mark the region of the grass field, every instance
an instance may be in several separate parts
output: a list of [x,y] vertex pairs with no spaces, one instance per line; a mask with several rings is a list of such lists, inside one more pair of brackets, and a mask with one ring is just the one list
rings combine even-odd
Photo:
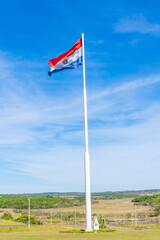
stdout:
[[[71,226],[69,227],[65,227],[62,225],[66,223],[69,224],[74,224],[74,214],[72,219],[66,222],[62,218],[58,226],[45,226],[31,227],[31,229],[25,228],[0,228],[0,240],[49,240],[53,239],[60,240],[81,240],[85,239],[88,240],[92,239],[99,240],[103,239],[114,240],[160,240],[160,229],[144,229],[140,230],[115,227],[111,228],[117,230],[113,232],[89,233],[62,233],[59,231],[66,230],[70,230],[75,228]],[[134,208],[134,203],[129,199],[117,199],[113,200],[100,200],[95,204],[92,205],[92,214],[95,215],[104,214],[109,219],[114,219],[116,215],[116,217],[124,216],[123,215],[125,211],[125,214],[133,212]],[[48,213],[52,210],[53,214],[53,220],[55,220],[54,216],[56,216],[57,212],[63,215],[67,213],[73,212],[76,210],[77,213],[84,214],[85,212],[85,206],[78,206],[76,207],[61,208],[51,209],[43,209],[43,213]],[[136,206],[137,213],[149,211],[150,207],[148,206]],[[0,216],[4,212],[8,212],[12,213],[14,217],[21,215],[13,211],[13,209],[0,209]],[[79,223],[84,227],[85,219],[85,215],[83,215],[79,219],[77,214],[77,224]],[[152,227],[159,228],[159,226],[155,223],[149,225]],[[31,215],[35,213],[37,210],[31,210]],[[49,223],[50,219],[47,220],[46,216],[49,216],[44,214],[44,216]],[[4,223],[2,220],[0,225]],[[43,221],[43,216],[40,216],[42,219]],[[40,209],[37,211],[41,211]],[[146,223],[146,227],[148,227]],[[81,228],[76,228],[77,229]]]
[[[83,205],[84,206],[69,207],[63,208],[41,209],[36,210],[32,209],[31,211],[31,215],[36,217],[38,219],[44,224],[49,224],[50,222],[50,216],[52,210],[53,221],[59,221],[63,223],[74,224],[74,214],[75,210],[77,215],[76,218],[77,224],[85,224],[85,206]],[[107,219],[112,220],[116,218],[123,218],[124,212],[126,216],[129,212],[131,215],[134,209],[134,203],[130,201],[132,200],[130,198],[129,199],[125,199],[105,200],[98,200],[98,202],[94,204],[92,204],[92,214],[93,216],[101,214],[105,215]],[[21,216],[20,215],[23,213],[18,213],[14,211],[12,210],[14,209],[0,209],[0,219],[4,212],[6,212],[11,213],[14,219]],[[151,208],[148,206],[140,206],[140,205],[136,207],[137,211],[137,213],[141,212],[145,212],[149,210]],[[0,225],[15,225],[16,223],[17,222],[8,223],[8,221],[2,220],[1,219]],[[28,210],[26,209],[27,210],[22,210],[24,214],[28,214]],[[67,219],[67,214],[72,215],[71,219]],[[78,218],[78,214],[83,214],[79,217]]]
[[[160,222],[154,222],[152,223],[145,223],[137,225],[136,227],[139,228],[154,229],[159,229],[160,231]],[[125,224],[121,223],[118,225],[123,226],[132,227],[135,225],[129,224]]]
[[[77,225],[78,223],[83,224],[85,224],[85,206],[83,205],[84,206],[69,207],[63,208],[41,209],[35,210],[31,209],[31,215],[36,217],[38,219],[44,224],[49,224],[50,222],[50,216],[52,210],[53,221],[59,221],[63,223],[74,224],[74,214],[75,210],[77,215],[76,217]],[[134,203],[130,201],[132,200],[130,199],[117,199],[113,200],[98,200],[98,202],[94,204],[92,204],[92,214],[93,216],[101,214],[105,215],[107,219],[112,220],[116,218],[123,218],[124,212],[127,216],[128,212],[131,215],[134,209]],[[14,219],[18,217],[23,213],[18,213],[16,212],[12,209],[0,209],[0,219],[4,212],[6,212],[11,213]],[[145,212],[149,210],[151,208],[148,206],[140,206],[140,205],[136,207],[137,213],[141,212]],[[16,223],[17,222],[9,223],[5,220],[1,220],[0,225],[15,225]],[[71,219],[67,219],[66,214],[72,214],[72,218]],[[28,214],[28,210],[27,209],[25,210],[21,210],[25,213],[22,214]],[[78,214],[83,214],[79,217],[78,218]]]
[[[41,227],[34,227],[29,231],[26,229],[20,229],[18,230],[14,229],[13,231],[6,233],[0,233],[0,240],[54,240],[52,239],[61,240],[91,240],[100,240],[104,239],[113,240],[159,240],[160,238],[160,231],[158,230],[141,230],[127,229],[115,228],[116,230],[115,232],[93,233],[60,233],[60,230],[64,229],[63,228],[59,227],[47,227],[49,228]],[[20,232],[15,232],[18,231]]]
[[[98,200],[98,203],[92,205],[92,214],[120,214],[124,212],[130,212],[134,210],[134,203],[130,201],[132,200],[129,198],[125,199],[121,199],[109,200]],[[85,207],[84,205],[82,206],[77,206],[76,208],[72,207],[53,209],[51,210],[54,212],[60,211],[61,212],[69,212],[74,210],[75,208],[76,210],[76,211],[81,213],[85,213]],[[146,211],[150,209],[150,207],[148,206],[142,206],[138,205],[136,208],[138,213],[139,212]],[[44,209],[44,211],[48,211],[52,209]]]

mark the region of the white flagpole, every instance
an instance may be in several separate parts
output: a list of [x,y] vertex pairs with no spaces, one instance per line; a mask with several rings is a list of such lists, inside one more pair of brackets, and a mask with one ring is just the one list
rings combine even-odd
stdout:
[[84,92],[83,90],[84,96],[84,121],[85,139],[85,188],[86,206],[86,231],[92,231],[92,226],[91,209],[91,199],[90,182],[90,163],[88,147],[88,132],[87,115],[87,98],[86,89],[85,72],[85,62],[84,45],[84,33],[82,33],[82,41],[83,59],[83,82]]

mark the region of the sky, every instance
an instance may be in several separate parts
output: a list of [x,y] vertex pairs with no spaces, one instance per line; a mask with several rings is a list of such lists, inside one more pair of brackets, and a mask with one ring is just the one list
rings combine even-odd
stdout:
[[115,191],[160,188],[160,50],[160,22],[159,7],[160,1],[138,1],[116,0],[88,1],[57,0],[33,1],[8,0],[1,2],[0,13],[0,147],[0,193],[59,192],[85,191],[84,184],[84,133],[83,110],[83,69],[81,65],[78,69],[62,71],[48,76],[49,67],[48,60],[54,58],[70,49],[84,31],[85,47],[87,99],[88,109],[89,147],[91,170],[91,191]]

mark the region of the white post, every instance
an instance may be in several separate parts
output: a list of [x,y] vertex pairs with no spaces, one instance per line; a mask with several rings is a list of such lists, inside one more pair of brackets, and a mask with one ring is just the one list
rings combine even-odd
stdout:
[[135,224],[137,227],[137,215],[136,208],[136,204],[135,206]]
[[84,45],[84,35],[82,32],[82,41],[83,59],[83,82],[84,92],[83,90],[84,96],[84,121],[85,139],[85,188],[86,206],[86,231],[92,231],[92,227],[91,210],[91,200],[90,183],[90,163],[88,147],[88,132],[87,115],[87,98],[86,89],[85,72],[85,62]]
[[52,224],[52,210],[51,212],[51,226]]
[[75,228],[76,226],[76,207],[75,209]]
[[28,218],[28,228],[30,228],[30,198],[27,200],[29,201],[29,205]]

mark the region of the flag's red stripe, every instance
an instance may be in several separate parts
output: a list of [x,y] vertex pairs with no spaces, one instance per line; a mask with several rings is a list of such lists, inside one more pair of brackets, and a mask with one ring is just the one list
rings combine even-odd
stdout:
[[61,61],[66,58],[73,54],[73,53],[81,47],[82,47],[82,38],[80,38],[74,45],[72,48],[63,54],[53,59],[49,60],[49,62],[48,62],[50,66],[50,67],[54,67],[59,61]]

